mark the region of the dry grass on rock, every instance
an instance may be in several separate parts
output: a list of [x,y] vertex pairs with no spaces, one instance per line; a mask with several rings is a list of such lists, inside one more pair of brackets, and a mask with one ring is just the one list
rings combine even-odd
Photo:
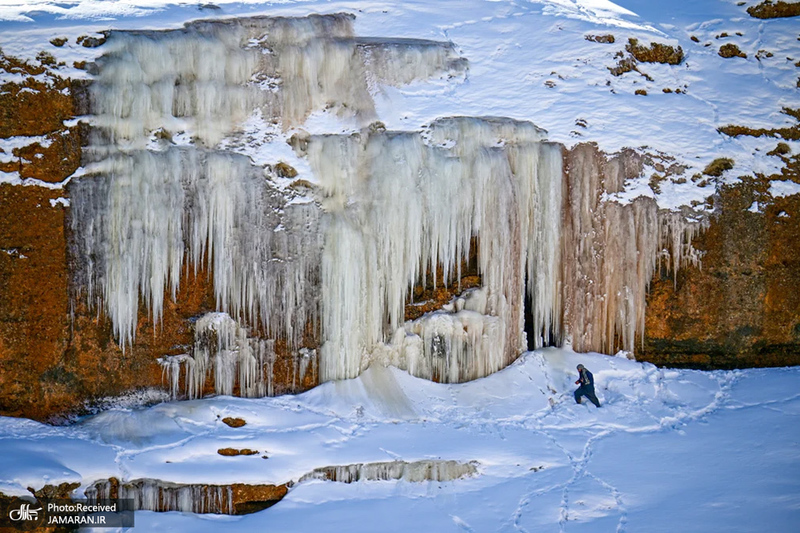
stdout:
[[720,47],[718,55],[724,58],[729,58],[736,57],[747,58],[747,54],[741,51],[737,45],[732,43],[728,43]]
[[613,34],[593,35],[592,34],[584,36],[587,41],[607,44],[611,44],[615,43],[615,38]]
[[714,177],[720,177],[724,171],[732,169],[734,165],[734,161],[731,158],[718,158],[713,161],[703,170],[703,174]]
[[680,46],[676,47],[660,43],[651,43],[649,47],[639,44],[638,39],[630,38],[628,43],[626,49],[638,62],[645,63],[658,63],[676,65],[682,63],[684,56],[683,50]]
[[800,2],[787,2],[779,1],[774,3],[769,0],[765,0],[764,2],[747,8],[747,13],[752,17],[762,19],[782,18],[800,16]]

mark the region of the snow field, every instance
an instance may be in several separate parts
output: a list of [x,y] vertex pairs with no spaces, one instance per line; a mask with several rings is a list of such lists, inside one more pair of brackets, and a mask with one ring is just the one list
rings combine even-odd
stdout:
[[[179,483],[285,483],[320,467],[372,462],[433,460],[477,461],[478,475],[450,482],[364,481],[348,484],[310,479],[294,486],[284,500],[259,514],[237,517],[172,513],[136,512],[137,528],[165,531],[319,530],[354,530],[529,531],[533,530],[588,531],[789,531],[800,514],[800,482],[796,476],[800,450],[794,426],[800,413],[797,367],[708,372],[664,369],[618,357],[574,353],[568,349],[548,348],[529,353],[497,374],[464,384],[436,384],[395,369],[373,365],[359,378],[326,383],[302,395],[257,399],[218,397],[137,408],[113,408],[66,427],[52,427],[22,419],[0,418],[0,473],[3,493],[23,494],[25,487],[79,480],[83,488],[98,479],[116,476],[124,480],[150,478]],[[582,362],[594,373],[602,409],[572,401],[576,363]],[[222,457],[215,452],[223,447],[256,449],[259,456]],[[227,416],[245,418],[246,426],[232,429],[220,421]]]

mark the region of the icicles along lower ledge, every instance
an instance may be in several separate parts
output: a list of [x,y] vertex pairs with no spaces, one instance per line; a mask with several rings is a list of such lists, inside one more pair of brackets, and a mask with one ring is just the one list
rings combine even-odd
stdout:
[[[184,374],[185,396],[190,399],[202,397],[208,388],[216,394],[256,397],[273,396],[279,392],[296,392],[303,389],[303,383],[309,379],[314,383],[319,383],[317,350],[302,348],[292,354],[290,376],[282,385],[282,390],[276,388],[275,383],[277,355],[275,349],[275,340],[249,336],[249,331],[225,313],[215,312],[203,315],[194,322],[194,342],[189,353],[165,356],[159,359],[165,379],[168,383],[172,399],[180,397],[181,370]],[[206,385],[210,377],[213,381],[213,388]]]
[[266,484],[243,484],[237,483],[226,485],[204,484],[181,484],[152,479],[140,479],[129,481],[121,481],[115,478],[93,482],[84,492],[90,503],[100,500],[117,499],[133,499],[133,509],[161,512],[176,511],[191,513],[239,515],[257,512],[272,506],[284,498],[291,488],[298,484],[317,480],[346,483],[369,481],[403,481],[412,483],[433,482],[448,482],[478,475],[478,463],[474,461],[465,463],[452,460],[423,460],[415,462],[397,461],[353,464],[318,468],[294,481],[278,485]]
[[[186,272],[208,272],[215,305],[192,320],[193,343],[160,359],[173,396],[199,397],[207,393],[265,396],[302,389],[298,384],[356,377],[371,364],[394,365],[420,377],[448,383],[472,380],[502,369],[526,349],[570,341],[577,350],[609,353],[621,348],[633,352],[643,327],[647,286],[660,263],[674,271],[701,258],[690,242],[705,222],[689,220],[685,213],[660,212],[654,200],[642,197],[624,205],[607,198],[643,170],[637,155],[627,152],[608,158],[589,145],[566,151],[532,123],[500,117],[445,117],[417,131],[386,131],[378,121],[371,94],[380,85],[400,85],[438,78],[454,84],[466,77],[467,63],[449,42],[355,37],[350,14],[303,17],[270,17],[194,22],[177,31],[110,31],[87,93],[92,126],[84,156],[86,172],[69,183],[73,294],[111,319],[113,335],[124,348],[133,344],[144,311],[157,329],[167,298],[175,300]],[[284,132],[322,111],[352,120],[362,128],[357,133],[312,135],[294,129],[287,148]],[[411,317],[408,312],[417,285],[445,290],[446,298],[430,312]],[[255,145],[242,123],[258,120],[266,132]],[[273,153],[288,153],[306,166],[303,176],[287,165]],[[276,380],[276,363],[291,360]]]

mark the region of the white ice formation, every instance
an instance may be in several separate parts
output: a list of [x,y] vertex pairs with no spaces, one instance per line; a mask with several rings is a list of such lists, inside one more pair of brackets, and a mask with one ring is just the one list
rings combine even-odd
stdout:
[[113,498],[123,500],[127,499],[132,500],[133,510],[163,511],[176,511],[192,513],[234,514],[233,497],[233,491],[231,486],[208,485],[185,485],[150,479],[139,479],[128,482],[113,483],[109,480],[99,481],[89,486],[85,491],[85,495],[90,502],[95,502],[112,499],[114,487],[117,494]]
[[352,25],[354,17],[348,13],[302,17],[259,17],[189,23],[179,30],[157,31],[111,31],[97,66],[99,71],[90,90],[95,124],[103,128],[117,147],[140,147],[151,132],[161,128],[171,132],[191,130],[199,142],[211,148],[232,131],[257,108],[285,128],[301,124],[313,110],[334,109],[338,114],[353,116],[367,123],[376,118],[369,85],[380,84],[400,85],[438,75],[464,76],[467,62],[458,56],[450,43],[407,39],[359,39],[354,36]]
[[[454,383],[484,376],[507,365],[524,349],[523,316],[526,272],[532,281],[540,330],[548,331],[558,311],[559,226],[562,182],[561,147],[543,141],[543,132],[529,123],[500,118],[455,117],[438,120],[423,132],[364,132],[360,134],[313,136],[299,143],[320,182],[325,227],[321,299],[323,343],[320,358],[320,375],[323,380],[356,377],[372,357],[410,370],[413,374]],[[478,262],[484,288],[471,294],[454,312],[439,312],[404,325],[405,306],[410,287],[440,264],[445,278],[433,282],[446,284],[461,278],[458,268],[470,253],[470,239],[479,236]]]
[[[103,306],[123,347],[134,342],[141,301],[157,323],[166,297],[175,298],[183,271],[209,267],[218,310],[195,321],[195,342],[188,354],[161,359],[176,396],[183,367],[185,394],[200,397],[210,376],[217,394],[271,395],[276,342],[284,342],[294,355],[294,381],[310,370],[322,381],[355,377],[373,362],[395,365],[421,377],[449,383],[482,377],[508,365],[529,345],[538,347],[570,339],[577,350],[632,351],[643,330],[646,290],[660,264],[673,270],[700,259],[690,240],[702,223],[689,221],[684,213],[660,212],[652,199],[640,198],[626,205],[606,199],[642,170],[636,154],[624,153],[608,160],[588,145],[566,154],[532,123],[499,117],[450,117],[438,119],[420,131],[385,131],[377,121],[371,93],[380,85],[399,85],[435,77],[464,77],[467,65],[450,43],[404,39],[367,39],[354,37],[350,14],[295,18],[257,18],[194,22],[177,31],[110,32],[90,93],[94,130],[85,154],[90,172],[72,182],[72,253],[76,259],[75,284],[90,304]],[[296,155],[306,159],[314,178],[307,197],[281,184],[276,172],[230,150],[245,118],[257,115],[272,123],[275,142],[282,142],[282,132],[302,124],[311,112],[324,110],[351,118],[364,127],[359,133],[314,135],[295,133],[289,140]],[[465,292],[441,309],[407,322],[404,313],[414,286],[433,276],[433,284],[460,286],[462,264],[475,256],[482,286]],[[308,330],[318,338],[318,346],[302,346]],[[526,334],[526,298],[530,315]]]
[[[203,397],[203,391],[209,377],[213,378],[215,394],[231,395],[235,392],[244,397],[274,396],[275,392],[273,379],[276,360],[275,340],[258,337],[251,337],[248,331],[226,313],[212,312],[202,316],[194,322],[195,339],[190,353],[164,357],[160,359],[164,374],[169,381],[171,397],[179,397],[180,370],[184,369],[185,394],[190,398]],[[312,381],[317,381],[317,363],[316,350],[301,347],[293,356],[291,386],[288,390],[295,391],[300,389],[307,374],[311,373]]]
[[451,481],[477,474],[477,462],[464,463],[452,460],[422,460],[417,462],[395,461],[331,466],[318,468],[300,478],[299,482],[315,479],[346,483],[351,483],[361,481],[370,481],[403,480],[409,482],[416,482],[433,481],[442,482]]

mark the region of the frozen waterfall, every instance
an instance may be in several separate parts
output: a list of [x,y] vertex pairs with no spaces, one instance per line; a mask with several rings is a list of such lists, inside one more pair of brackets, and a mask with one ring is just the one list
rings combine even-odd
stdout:
[[[321,348],[320,373],[323,380],[356,377],[370,360],[377,357],[424,377],[453,382],[475,379],[508,365],[524,349],[523,315],[526,272],[533,288],[543,288],[536,295],[538,331],[548,331],[560,312],[558,297],[559,231],[562,179],[560,147],[543,141],[543,132],[529,123],[500,118],[455,117],[438,120],[421,132],[363,132],[359,134],[313,136],[298,144],[320,178],[325,232],[322,265],[322,327],[324,343]],[[460,278],[459,265],[469,256],[471,236],[479,236],[478,260],[484,288],[467,299],[463,309],[438,312],[404,325],[404,310],[409,290],[429,270],[434,273],[441,264],[445,284]]]
[[[658,264],[676,270],[701,258],[690,242],[702,223],[689,221],[683,213],[660,212],[653,199],[639,198],[625,206],[608,198],[639,172],[635,155],[622,154],[608,161],[591,146],[578,147],[568,155],[532,123],[500,117],[444,117],[416,131],[387,131],[378,120],[372,96],[383,85],[402,85],[438,77],[455,84],[466,76],[467,64],[450,42],[355,37],[352,14],[268,17],[193,22],[173,31],[110,31],[88,92],[92,130],[84,155],[86,172],[70,184],[74,292],[111,319],[114,335],[123,348],[134,343],[142,307],[157,324],[166,298],[176,298],[183,273],[203,269],[210,273],[217,308],[193,320],[195,342],[185,354],[160,359],[173,393],[198,398],[209,385],[217,394],[272,395],[277,342],[293,353],[295,381],[310,372],[321,381],[355,377],[371,364],[393,364],[419,377],[454,383],[483,377],[508,365],[530,344],[539,347],[570,339],[577,350],[632,350],[643,331],[646,290]],[[412,320],[405,319],[415,285],[428,283],[456,288],[450,303]],[[325,112],[355,122],[361,130],[310,135],[299,128],[312,113]],[[297,179],[279,171],[280,160],[263,160],[287,151],[310,169]],[[462,264],[476,256],[480,286],[461,291]],[[245,155],[245,121],[261,119],[266,133]],[[319,344],[307,346],[306,331],[313,331]],[[532,326],[525,329],[526,299]]]

